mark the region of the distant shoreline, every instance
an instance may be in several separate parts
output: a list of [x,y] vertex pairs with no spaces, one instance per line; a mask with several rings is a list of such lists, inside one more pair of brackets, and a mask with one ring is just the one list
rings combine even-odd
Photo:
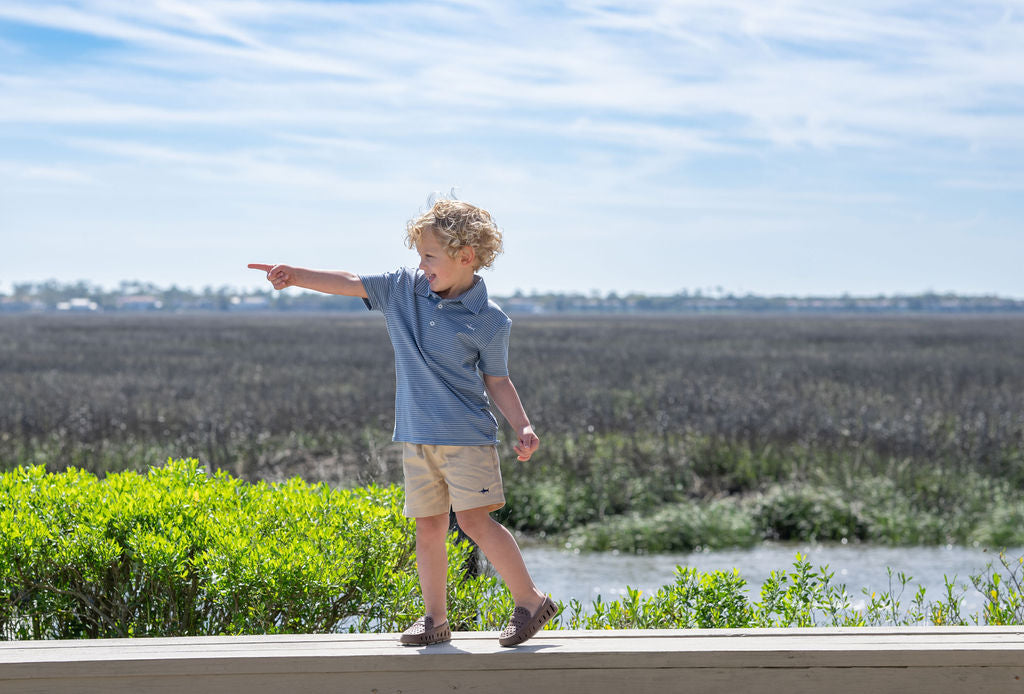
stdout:
[[[727,294],[711,295],[683,292],[675,295],[561,294],[517,294],[492,297],[509,315],[740,315],[744,314],[811,315],[847,314],[860,315],[1024,314],[1024,299],[930,293],[907,295],[789,297]],[[122,283],[121,289],[109,291],[82,282],[64,285],[51,281],[43,283],[16,285],[12,295],[0,295],[0,314],[111,314],[281,313],[286,312],[342,314],[367,312],[363,302],[358,298],[332,296],[308,292],[239,291],[226,287],[205,289],[201,292],[137,283]]]

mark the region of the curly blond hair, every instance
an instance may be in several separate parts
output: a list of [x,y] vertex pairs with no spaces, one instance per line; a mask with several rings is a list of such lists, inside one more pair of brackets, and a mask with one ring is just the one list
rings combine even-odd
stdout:
[[497,255],[503,252],[502,233],[488,211],[462,201],[451,199],[442,199],[434,202],[430,210],[407,223],[406,227],[405,244],[411,249],[415,247],[424,233],[433,232],[441,245],[451,257],[455,258],[462,247],[471,246],[475,253],[474,270],[491,266]]

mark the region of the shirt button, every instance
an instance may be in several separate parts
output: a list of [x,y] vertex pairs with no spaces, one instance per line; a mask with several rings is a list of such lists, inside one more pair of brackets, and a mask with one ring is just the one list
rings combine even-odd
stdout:
[[437,307],[440,310],[444,308],[444,305],[439,303]]
[[435,321],[430,321],[430,326],[435,326]]

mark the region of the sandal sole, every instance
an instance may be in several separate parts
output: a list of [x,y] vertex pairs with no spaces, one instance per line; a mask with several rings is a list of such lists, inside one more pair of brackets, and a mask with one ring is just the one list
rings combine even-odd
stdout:
[[556,615],[558,609],[557,605],[552,599],[548,597],[533,616],[528,624],[519,632],[507,638],[499,638],[499,645],[506,647],[519,645],[535,635],[552,618]]
[[400,639],[400,644],[407,646],[423,646],[434,645],[447,642],[451,640],[451,632],[449,627],[446,623],[443,628],[435,630],[428,634],[407,635],[403,633]]

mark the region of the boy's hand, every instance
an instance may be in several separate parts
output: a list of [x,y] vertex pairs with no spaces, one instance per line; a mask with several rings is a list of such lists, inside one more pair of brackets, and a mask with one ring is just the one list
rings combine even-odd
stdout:
[[518,444],[514,446],[514,450],[518,455],[518,461],[528,461],[532,455],[539,447],[539,439],[534,432],[532,426],[528,425],[520,431]]
[[267,278],[272,284],[277,291],[296,284],[295,268],[285,265],[270,265],[266,264],[250,263],[247,267],[251,269],[255,269],[263,271],[267,273]]

